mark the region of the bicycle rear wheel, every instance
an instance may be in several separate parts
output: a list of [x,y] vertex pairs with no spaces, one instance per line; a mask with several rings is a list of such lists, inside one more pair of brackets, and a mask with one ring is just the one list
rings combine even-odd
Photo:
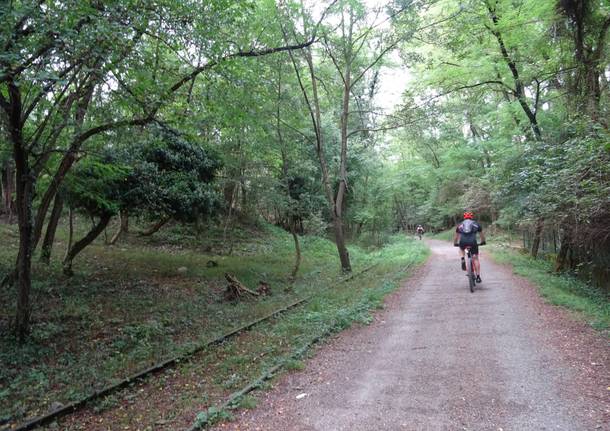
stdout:
[[470,255],[468,258],[468,272],[467,276],[468,276],[470,292],[474,294],[474,290],[476,283],[474,272],[472,257]]

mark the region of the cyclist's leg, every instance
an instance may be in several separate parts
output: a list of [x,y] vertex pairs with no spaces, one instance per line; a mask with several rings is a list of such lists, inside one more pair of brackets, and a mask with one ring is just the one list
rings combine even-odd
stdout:
[[459,246],[459,253],[461,261],[461,266],[462,270],[466,270],[465,255],[465,247],[464,245],[460,243]]
[[473,264],[475,272],[476,275],[480,276],[480,265],[479,256],[480,255],[476,254],[474,255],[473,256]]
[[[475,241],[475,243],[471,243],[467,244],[470,248],[473,264],[473,268],[476,275],[480,275],[480,265],[478,259],[478,255],[479,251],[478,249],[478,245]],[[460,249],[462,246],[462,244],[460,244]]]
[[476,243],[473,247],[472,251],[473,257],[473,264],[476,276],[477,276],[477,281],[480,282],[480,276],[481,272],[478,246]]

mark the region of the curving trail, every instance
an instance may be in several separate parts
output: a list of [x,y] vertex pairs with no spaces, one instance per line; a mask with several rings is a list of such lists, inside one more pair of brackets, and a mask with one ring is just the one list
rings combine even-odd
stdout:
[[483,282],[474,294],[470,293],[458,262],[456,250],[445,242],[429,240],[433,254],[428,263],[397,292],[388,298],[385,310],[377,314],[373,324],[344,332],[321,348],[304,371],[283,376],[272,391],[263,395],[256,410],[238,412],[237,421],[220,425],[217,429],[260,430],[524,430],[610,430],[610,351],[607,340],[581,322],[572,319],[567,312],[544,302],[532,286],[503,267],[485,258],[483,247],[482,270]]

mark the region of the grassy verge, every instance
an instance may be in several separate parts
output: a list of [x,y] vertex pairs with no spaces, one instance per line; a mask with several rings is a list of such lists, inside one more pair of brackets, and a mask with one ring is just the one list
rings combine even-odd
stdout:
[[[48,266],[36,264],[33,291],[32,337],[26,345],[17,345],[9,332],[9,322],[14,313],[15,291],[4,289],[0,294],[0,420],[11,423],[46,412],[54,403],[67,403],[81,398],[91,391],[205,341],[303,296],[317,295],[308,305],[199,357],[180,367],[178,373],[161,379],[165,384],[163,397],[173,386],[176,391],[167,409],[157,408],[146,416],[153,429],[163,429],[155,421],[171,424],[180,412],[203,405],[212,405],[316,333],[340,330],[355,321],[367,321],[370,309],[380,304],[384,295],[396,287],[406,268],[424,260],[427,253],[421,244],[397,237],[382,249],[369,254],[356,247],[349,248],[355,273],[374,264],[371,270],[347,282],[342,282],[335,246],[330,242],[316,237],[302,237],[303,260],[299,278],[290,290],[287,278],[293,261],[293,239],[282,230],[266,227],[255,230],[234,232],[233,255],[218,255],[213,252],[216,244],[220,244],[219,233],[212,232],[200,239],[178,226],[148,240],[133,236],[113,248],[97,242],[86,250],[75,263],[76,275],[70,279],[61,275],[59,261]],[[273,295],[264,299],[229,303],[223,300],[224,272],[232,273],[247,286],[255,288],[260,279],[270,284]],[[0,269],[7,270],[14,259],[16,236],[13,227],[0,226],[5,247],[0,250]],[[104,400],[95,408],[101,411],[110,409],[126,397],[132,402],[133,394],[117,394]],[[129,423],[142,414],[116,418],[117,423]],[[59,232],[59,247],[65,239],[65,232]],[[214,376],[202,384],[200,375]],[[217,263],[217,267],[207,267],[210,259]]]
[[517,251],[504,248],[496,248],[490,250],[494,259],[500,263],[511,265],[516,274],[523,276],[537,285],[542,295],[551,303],[564,307],[575,312],[595,328],[602,331],[610,336],[610,299],[604,292],[568,275],[554,274],[551,262],[544,260],[535,260],[528,256]]

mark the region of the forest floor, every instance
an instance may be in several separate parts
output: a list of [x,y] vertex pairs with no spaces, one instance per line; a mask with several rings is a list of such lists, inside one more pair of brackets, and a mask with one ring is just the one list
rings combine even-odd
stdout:
[[[86,409],[49,425],[49,429],[76,430],[168,430],[183,429],[278,362],[285,359],[316,337],[340,331],[356,322],[369,322],[370,314],[413,268],[424,261],[429,253],[420,242],[403,236],[392,237],[384,247],[366,250],[355,245],[349,247],[355,276],[348,279],[341,273],[334,243],[316,236],[301,236],[302,264],[295,283],[288,280],[294,261],[293,237],[278,228],[264,225],[238,227],[227,232],[228,245],[222,228],[211,227],[197,236],[190,227],[169,226],[150,238],[132,233],[114,246],[106,245],[102,237],[76,258],[73,278],[62,275],[60,259],[68,236],[64,228],[59,230],[51,266],[34,262],[32,333],[26,345],[18,345],[9,331],[16,298],[14,288],[0,290],[0,430],[13,429],[21,422],[65,405],[158,362],[176,356],[304,297],[314,296],[309,302],[201,353],[151,377],[89,404]],[[230,273],[252,290],[262,281],[267,283],[273,295],[227,302],[225,273]],[[14,225],[0,225],[0,275],[9,270],[15,258],[18,236]],[[296,358],[287,362],[286,369],[302,369],[302,362]],[[77,238],[87,229],[87,220],[78,220]],[[246,397],[238,404],[243,407],[256,402]]]
[[259,407],[252,410],[242,410],[235,421],[218,424],[218,430],[423,430],[610,430],[610,351],[605,334],[595,330],[581,318],[566,309],[552,305],[541,297],[538,288],[503,265],[494,262],[482,251],[483,284],[471,295],[459,265],[455,249],[447,242],[428,240],[433,253],[427,264],[385,301],[386,308],[375,315],[373,324],[344,331],[319,350],[303,371],[292,373],[279,379],[273,390],[260,395]]

